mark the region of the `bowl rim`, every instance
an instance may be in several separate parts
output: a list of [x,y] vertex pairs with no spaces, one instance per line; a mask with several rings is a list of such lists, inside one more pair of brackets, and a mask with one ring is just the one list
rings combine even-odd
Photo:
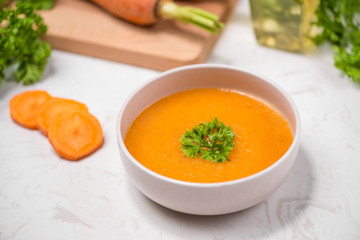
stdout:
[[[301,122],[298,110],[294,102],[288,93],[284,90],[275,82],[260,74],[238,67],[221,64],[216,64],[204,63],[202,64],[196,64],[179,67],[165,71],[152,78],[139,86],[129,95],[123,103],[117,117],[116,125],[116,132],[118,144],[130,161],[143,171],[162,181],[184,186],[202,188],[208,188],[228,186],[250,181],[266,174],[271,171],[283,162],[293,152],[300,140]],[[233,70],[245,73],[256,77],[271,84],[274,87],[283,95],[290,105],[295,115],[295,132],[292,143],[286,152],[277,160],[273,164],[262,170],[254,174],[241,178],[233,180],[221,182],[208,183],[190,182],[171,178],[160,174],[147,168],[139,162],[133,157],[125,146],[120,127],[122,118],[125,110],[128,104],[135,95],[142,89],[161,78],[171,74],[192,69],[205,69],[207,68]]]

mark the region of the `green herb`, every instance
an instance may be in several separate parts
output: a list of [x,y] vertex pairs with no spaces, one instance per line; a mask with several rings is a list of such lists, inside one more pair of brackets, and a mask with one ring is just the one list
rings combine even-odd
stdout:
[[[39,8],[48,8],[52,6],[50,0],[30,1],[20,0],[16,2],[15,7],[1,7],[0,12],[0,21],[1,25],[0,32],[0,86],[5,76],[5,72],[7,69],[11,71],[16,81],[27,85],[39,81],[39,80],[43,74],[48,58],[51,54],[51,46],[39,37],[47,32],[47,27],[43,21],[42,17],[35,11]],[[0,0],[0,4],[5,2]]]
[[182,144],[181,149],[186,156],[192,158],[196,158],[200,153],[200,158],[212,161],[213,162],[220,162],[222,163],[228,160],[228,156],[234,147],[233,139],[235,136],[230,127],[225,125],[216,118],[209,122],[201,123],[193,128],[192,130],[187,130],[181,138],[180,140]]
[[325,42],[328,42],[333,45],[335,66],[342,71],[355,82],[360,82],[360,4],[359,0],[321,0],[316,12],[318,20],[314,23],[321,28],[322,32],[313,39],[319,45]]
[[29,0],[26,2],[30,2],[35,9],[37,9],[48,10],[52,8],[54,4],[54,0]]

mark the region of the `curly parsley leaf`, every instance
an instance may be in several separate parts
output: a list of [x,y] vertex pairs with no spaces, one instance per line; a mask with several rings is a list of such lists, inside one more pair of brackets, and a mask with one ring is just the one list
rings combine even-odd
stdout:
[[28,0],[28,2],[32,2],[31,3],[35,9],[37,9],[48,10],[52,8],[54,4],[54,0]]
[[235,135],[229,126],[225,126],[222,122],[219,122],[217,118],[216,118],[209,122],[201,123],[193,128],[192,130],[187,130],[184,134],[180,139],[182,145],[181,149],[186,156],[192,158],[197,158],[200,153],[200,158],[212,161],[213,162],[218,162],[222,163],[228,160],[228,156],[234,147],[233,139]]
[[360,7],[359,0],[348,0],[344,1],[332,0],[321,0],[316,12],[317,18],[315,25],[319,26],[322,31],[313,40],[319,45],[325,42],[332,44],[334,51],[334,62],[336,67],[342,71],[355,82],[360,82]]
[[47,28],[41,16],[36,12],[37,8],[44,7],[46,2],[49,4],[49,1],[36,1],[40,4],[33,4],[32,1],[18,0],[16,3],[15,7],[1,7],[0,12],[0,21],[1,25],[0,32],[0,86],[5,76],[5,70],[9,69],[13,70],[13,75],[16,81],[27,85],[39,81],[44,71],[48,58],[51,54],[51,48],[49,44],[41,39],[40,37],[46,33]]

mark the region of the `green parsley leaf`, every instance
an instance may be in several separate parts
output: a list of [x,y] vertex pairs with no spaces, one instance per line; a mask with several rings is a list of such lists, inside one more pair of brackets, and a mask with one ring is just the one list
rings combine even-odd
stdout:
[[48,10],[52,8],[54,4],[54,0],[28,0],[28,2],[30,2],[36,10],[37,9]]
[[41,39],[40,37],[46,33],[47,27],[43,21],[42,17],[35,10],[40,7],[40,2],[44,3],[47,1],[35,1],[39,4],[33,4],[34,0],[30,1],[22,0],[17,0],[15,7],[2,7],[0,10],[0,23],[2,23],[0,30],[0,86],[5,76],[5,70],[8,69],[13,70],[13,75],[16,81],[27,85],[39,81],[44,71],[48,58],[51,54],[51,48],[49,44]]
[[180,139],[182,145],[181,149],[185,155],[190,158],[196,158],[200,153],[200,158],[212,161],[213,162],[218,162],[222,163],[228,160],[229,162],[228,156],[234,147],[233,139],[235,135],[229,126],[225,126],[222,122],[219,122],[217,118],[216,118],[209,122],[201,123],[193,128],[192,130],[187,130]]
[[345,0],[341,1],[335,0],[321,0],[316,12],[317,20],[314,24],[318,26],[322,30],[321,33],[314,38],[315,43],[319,45],[325,42],[329,43],[333,46],[334,54],[334,62],[336,67],[342,71],[355,82],[360,82],[360,4],[359,0]]

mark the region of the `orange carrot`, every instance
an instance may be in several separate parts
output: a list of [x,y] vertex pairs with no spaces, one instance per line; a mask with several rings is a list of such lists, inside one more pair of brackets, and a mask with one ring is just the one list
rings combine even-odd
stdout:
[[13,120],[22,126],[33,129],[37,128],[46,135],[48,135],[51,144],[59,156],[69,160],[78,160],[90,154],[102,146],[103,139],[103,135],[101,126],[98,120],[88,112],[88,108],[85,104],[69,99],[51,97],[46,91],[36,90],[34,91],[27,91],[13,97],[10,102],[10,114]]
[[66,159],[75,161],[87,156],[92,153],[96,150],[102,145],[103,139],[103,135],[101,126],[99,122],[96,118],[86,111],[81,111],[77,112],[74,112],[63,117],[58,118],[51,123],[48,133],[49,141],[59,156]]
[[67,114],[78,111],[89,111],[86,105],[82,103],[70,99],[58,98],[53,98],[40,106],[36,113],[36,125],[39,130],[45,135],[47,135],[50,124],[55,120],[58,119],[65,114]]
[[47,101],[48,101],[52,98],[46,91],[38,90],[32,90],[30,91],[26,91],[15,96],[11,99],[9,105],[11,118],[17,123],[22,126],[31,129],[36,129],[35,114],[40,105]]
[[158,18],[156,15],[156,11],[157,5],[159,1],[157,0],[111,0],[112,1],[106,0],[91,0],[109,12],[128,21],[135,23],[139,25],[147,25],[152,24],[156,22]]
[[192,24],[200,27],[214,33],[218,30],[223,28],[223,24],[219,20],[218,16],[198,8],[186,6],[183,7],[179,6],[170,0],[89,0],[97,4],[107,11],[116,16],[138,25],[150,25],[155,23],[161,19],[170,19]]

